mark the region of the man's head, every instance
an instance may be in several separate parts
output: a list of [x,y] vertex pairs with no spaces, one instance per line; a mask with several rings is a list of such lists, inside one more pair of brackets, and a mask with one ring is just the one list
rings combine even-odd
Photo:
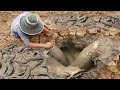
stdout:
[[26,34],[29,35],[34,35],[38,34],[42,32],[44,28],[43,22],[39,20],[38,19],[35,15],[27,15],[29,16],[25,16],[20,19],[20,23],[21,31]]

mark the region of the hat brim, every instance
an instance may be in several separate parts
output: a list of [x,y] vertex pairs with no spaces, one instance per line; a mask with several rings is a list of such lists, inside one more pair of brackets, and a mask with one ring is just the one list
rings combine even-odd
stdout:
[[44,28],[44,25],[42,21],[40,21],[38,22],[38,26],[35,28],[30,28],[24,24],[24,23],[26,19],[25,15],[24,18],[23,16],[20,20],[20,27],[22,32],[29,35],[34,35],[38,34],[42,32]]

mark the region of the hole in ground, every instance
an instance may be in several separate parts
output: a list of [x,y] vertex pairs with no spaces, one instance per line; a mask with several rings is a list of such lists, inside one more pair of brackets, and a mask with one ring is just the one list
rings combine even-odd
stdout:
[[[75,44],[71,41],[73,40],[66,40],[62,42],[58,42],[60,43],[56,45],[61,49],[61,50],[63,53],[65,57],[67,62],[67,66],[71,66],[72,64],[73,63],[77,60],[81,52],[84,48],[85,47],[84,44],[80,44],[84,46],[80,47],[75,47]],[[94,67],[94,64],[90,58],[89,63],[85,63],[84,61],[82,62],[78,62],[76,66],[79,66],[80,63],[80,67],[82,63],[87,65],[83,65],[86,66],[80,69],[83,69],[88,70]]]

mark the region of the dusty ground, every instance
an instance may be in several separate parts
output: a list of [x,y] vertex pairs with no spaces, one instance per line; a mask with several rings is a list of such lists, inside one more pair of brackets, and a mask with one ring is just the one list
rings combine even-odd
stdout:
[[[92,59],[93,63],[94,63],[94,67],[88,71],[84,72],[80,72],[76,75],[71,78],[88,78],[93,79],[97,78],[101,79],[105,79],[120,78],[119,67],[120,63],[119,61],[120,41],[119,33],[120,35],[120,12],[114,11],[75,11],[46,11],[35,11],[31,13],[38,13],[41,17],[41,18],[45,23],[51,27],[56,27],[59,31],[60,32],[54,34],[54,35],[49,34],[46,36],[43,34],[37,35],[39,36],[34,37],[32,41],[37,42],[47,42],[45,41],[54,39],[57,42],[64,40],[70,39],[75,40],[74,43],[76,46],[82,49],[89,45],[96,40],[100,40],[102,44],[102,46],[100,43],[99,49],[97,52],[99,56],[96,57]],[[50,74],[48,74],[46,66],[41,66],[42,63],[45,62],[45,58],[43,54],[39,52],[36,53],[38,54],[32,53],[37,51],[36,50],[28,49],[23,48],[23,50],[19,52],[19,51],[15,51],[12,49],[16,48],[15,50],[20,49],[16,47],[18,46],[14,46],[15,44],[19,45],[21,43],[13,37],[10,36],[10,25],[13,19],[23,11],[8,11],[10,12],[5,11],[1,11],[0,14],[1,18],[0,19],[0,42],[1,40],[0,48],[4,48],[1,51],[1,59],[2,63],[4,60],[4,64],[8,66],[8,69],[5,70],[7,70],[2,77],[7,78],[25,78],[23,79],[30,78],[42,78],[46,79],[51,78],[61,78]],[[44,58],[43,60],[39,59],[36,61],[29,61],[29,58],[25,59],[16,59],[17,57],[23,55],[23,53],[27,53],[25,54],[28,55],[32,54],[34,58],[34,54]],[[6,46],[10,45],[14,43],[13,47],[7,48]],[[7,59],[7,55],[8,56],[10,55],[11,58]],[[37,74],[35,73],[39,71],[42,71],[38,73]],[[18,69],[15,72],[14,69]],[[14,60],[18,60],[19,61],[14,61]],[[80,42],[79,44],[76,42]],[[29,52],[29,51],[33,51],[33,52]],[[28,52],[23,52],[26,51]]]

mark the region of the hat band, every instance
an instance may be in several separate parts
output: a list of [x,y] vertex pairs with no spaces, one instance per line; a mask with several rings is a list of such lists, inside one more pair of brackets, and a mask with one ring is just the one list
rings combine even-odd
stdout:
[[37,24],[38,22],[39,21],[37,17],[37,22],[35,23],[33,23],[29,22],[28,17],[29,16],[26,16],[26,20],[28,24],[33,26]]
[[[25,25],[30,28],[33,28],[37,26],[38,22],[36,23],[33,23],[29,22],[28,17],[27,15],[25,22],[24,20],[24,23]],[[38,19],[36,20],[38,21]]]
[[32,26],[29,26],[26,22],[25,20],[24,23],[27,27],[32,28]]

